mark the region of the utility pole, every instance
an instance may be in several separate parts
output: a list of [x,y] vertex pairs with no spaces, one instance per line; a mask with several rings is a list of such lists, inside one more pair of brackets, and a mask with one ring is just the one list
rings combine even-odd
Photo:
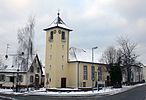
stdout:
[[8,56],[8,52],[9,46],[11,44],[7,44],[6,53],[5,57],[7,60]]

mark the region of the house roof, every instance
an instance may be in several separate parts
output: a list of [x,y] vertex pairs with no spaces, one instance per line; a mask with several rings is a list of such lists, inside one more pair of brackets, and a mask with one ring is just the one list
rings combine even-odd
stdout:
[[45,75],[45,69],[41,63],[37,54],[36,53],[36,58],[38,61],[38,63],[40,67],[42,74],[43,75]]
[[0,72],[17,72],[18,68],[20,73],[23,72],[27,72],[30,68],[30,67],[32,64],[35,58],[36,58],[41,68],[42,74],[43,73],[44,73],[43,69],[42,68],[43,68],[40,62],[37,54],[35,55],[33,55],[31,59],[28,60],[28,68],[24,68],[27,67],[26,63],[23,59],[19,60],[18,61],[17,56],[10,56],[6,59],[3,59],[3,63],[0,67]]
[[18,66],[19,66],[17,62],[16,56],[8,56],[8,58],[4,58],[2,61],[2,63],[0,67],[0,72],[17,72]]
[[59,12],[58,15],[56,19],[45,29],[44,30],[46,31],[53,28],[60,28],[65,29],[71,31],[72,31],[63,21],[60,17],[59,14],[60,16]]

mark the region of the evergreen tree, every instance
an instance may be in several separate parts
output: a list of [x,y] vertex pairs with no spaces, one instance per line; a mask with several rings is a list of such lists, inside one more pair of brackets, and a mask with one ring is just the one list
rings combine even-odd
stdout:
[[121,88],[122,86],[121,81],[122,83],[122,74],[120,66],[117,64],[113,65],[111,65],[110,73],[111,79],[111,83],[114,88]]

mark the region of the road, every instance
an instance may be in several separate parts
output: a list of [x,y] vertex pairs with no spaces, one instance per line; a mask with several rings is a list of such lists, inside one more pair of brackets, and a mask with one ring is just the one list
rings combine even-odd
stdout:
[[110,96],[100,96],[84,97],[57,97],[41,96],[19,96],[17,95],[18,96],[10,95],[2,95],[2,97],[4,96],[14,98],[16,99],[4,99],[0,98],[0,100],[146,100],[146,85],[138,87],[137,87],[128,91],[114,95]]

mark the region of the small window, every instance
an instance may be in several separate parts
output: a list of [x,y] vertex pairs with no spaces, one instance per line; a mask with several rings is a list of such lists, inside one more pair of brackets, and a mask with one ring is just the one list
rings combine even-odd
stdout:
[[65,40],[65,33],[66,32],[62,31],[62,35],[61,36],[62,40]]
[[64,69],[64,65],[62,65],[62,71]]
[[40,68],[38,66],[37,71],[38,74],[40,72]]
[[19,82],[23,82],[23,76],[21,75],[19,75]]
[[51,66],[50,64],[50,68],[51,70]]
[[50,49],[52,49],[52,43],[50,46]]
[[33,76],[30,76],[30,83],[33,83]]
[[50,34],[50,40],[53,40],[53,31],[51,31]]
[[5,81],[5,75],[0,75],[0,81]]
[[86,82],[83,82],[83,87],[86,87]]
[[32,72],[34,72],[34,67],[32,65],[30,68],[30,72],[34,73]]
[[13,82],[14,82],[14,76],[10,76],[10,80],[8,81]]
[[62,60],[64,60],[64,56],[62,54]]

